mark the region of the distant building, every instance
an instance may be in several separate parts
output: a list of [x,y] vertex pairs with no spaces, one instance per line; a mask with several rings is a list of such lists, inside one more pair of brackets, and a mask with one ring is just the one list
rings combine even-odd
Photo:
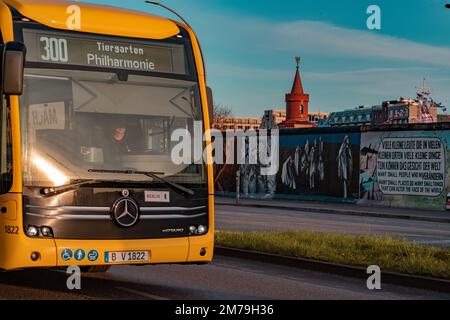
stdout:
[[432,123],[438,121],[437,109],[433,104],[429,104],[428,101],[407,99],[400,98],[399,100],[389,101],[382,102],[382,105],[370,106],[361,106],[354,109],[349,109],[342,111],[331,113],[326,121],[321,122],[320,126],[325,127],[329,126],[333,127],[337,126],[370,125],[411,124],[418,123]]
[[[382,124],[402,124],[415,123],[415,119],[411,118],[411,109],[414,108],[413,105],[418,103],[411,100],[407,100],[401,99],[396,101],[383,102],[381,110],[383,117],[379,117],[381,121],[374,121],[373,125]],[[378,120],[377,118],[373,120]]]
[[437,122],[450,122],[450,115],[446,114],[438,114],[437,117]]
[[[286,110],[266,110],[262,118],[262,123],[261,128],[272,128],[277,127],[286,120]],[[309,112],[308,117],[308,121],[317,124],[321,121],[327,120],[329,113]]]
[[301,58],[297,57],[297,68],[292,89],[290,93],[286,94],[286,120],[280,123],[279,126],[281,128],[312,128],[317,126],[317,124],[309,120],[309,114],[308,110],[309,106],[309,101],[310,95],[304,92],[299,69],[300,59]]
[[387,115],[385,107],[385,105],[377,105],[372,107],[372,124],[376,125],[377,124],[384,124],[387,120]]
[[404,124],[427,123],[433,123],[438,121],[437,109],[433,102],[423,98],[420,94],[417,100],[399,98],[401,99],[394,101],[383,102],[384,111],[387,118],[384,124]]
[[368,125],[372,124],[372,107],[361,106],[354,109],[343,110],[345,111],[334,112],[329,115],[328,119],[321,124],[322,127],[329,127],[359,125]]
[[416,102],[410,105],[410,114],[409,123],[428,123],[437,122],[437,108],[433,107],[427,107],[419,103]]
[[317,124],[318,123],[327,119],[329,115],[329,113],[315,112],[309,112],[309,116],[308,117],[309,121]]
[[265,129],[269,129],[278,127],[279,124],[286,120],[286,111],[284,110],[266,110],[263,115],[262,120],[261,128]]

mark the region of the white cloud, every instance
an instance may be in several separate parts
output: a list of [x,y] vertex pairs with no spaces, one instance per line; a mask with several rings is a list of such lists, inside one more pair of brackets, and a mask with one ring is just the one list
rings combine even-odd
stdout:
[[319,53],[325,55],[368,58],[377,59],[392,59],[404,61],[413,61],[425,64],[450,66],[450,48],[434,46],[391,36],[379,34],[375,32],[366,30],[358,30],[340,27],[325,22],[315,21],[298,21],[287,23],[279,24],[274,27],[272,33],[272,37],[279,49],[288,50],[301,50],[305,52]]
[[[302,72],[302,77],[306,83],[317,82],[329,82],[352,83],[356,84],[361,83],[381,83],[385,85],[389,83],[404,83],[406,80],[419,82],[425,74],[432,73],[440,69],[427,67],[399,67],[397,68],[371,68],[332,72]],[[293,79],[293,70],[273,69],[265,69],[248,67],[232,66],[222,64],[210,63],[208,67],[210,74],[221,78],[225,77],[235,79],[243,79],[248,81],[250,79],[260,82],[265,81],[273,81],[289,82]],[[432,79],[435,82],[446,82],[450,79],[447,77],[437,77]]]
[[303,72],[304,77],[312,81],[329,81],[333,82],[337,81],[341,82],[366,83],[381,83],[385,86],[389,84],[393,84],[408,81],[412,81],[419,82],[424,75],[435,73],[440,69],[435,68],[417,67],[399,67],[397,68],[373,68],[353,70],[349,71],[331,72]]
[[282,22],[260,19],[253,17],[236,17],[232,19],[206,13],[203,20],[205,25],[200,28],[204,37],[208,39],[211,44],[222,47],[226,47],[230,50],[243,50],[251,52],[255,55],[260,54],[260,49],[265,52],[288,51],[294,51],[303,54],[318,54],[322,56],[345,57],[349,58],[354,57],[370,59],[387,59],[433,65],[450,66],[450,47],[439,47],[410,40],[382,34],[378,31],[371,31],[364,29],[352,29],[338,26],[322,21],[302,20],[290,22]]

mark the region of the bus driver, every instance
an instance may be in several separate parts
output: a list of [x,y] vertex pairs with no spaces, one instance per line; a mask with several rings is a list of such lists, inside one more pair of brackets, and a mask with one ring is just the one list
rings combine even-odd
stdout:
[[126,132],[127,130],[125,126],[121,126],[116,128],[115,129],[113,133],[112,140],[113,152],[118,155],[129,153],[132,151],[129,147],[126,137]]
[[114,163],[120,162],[120,156],[128,154],[132,151],[127,140],[127,127],[123,124],[118,124],[107,131],[110,133],[106,135],[106,143],[104,151],[106,158],[105,156],[107,162]]

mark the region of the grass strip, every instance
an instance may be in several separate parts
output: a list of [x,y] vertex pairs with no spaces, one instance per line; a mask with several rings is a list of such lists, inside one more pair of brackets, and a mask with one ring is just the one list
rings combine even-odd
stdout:
[[450,279],[450,248],[427,246],[409,242],[400,238],[364,236],[354,236],[331,233],[309,232],[240,232],[218,231],[216,235],[216,245],[227,247],[250,250],[296,257],[305,258],[354,266],[367,267],[371,265],[378,265],[384,271],[396,272],[417,275],[428,276],[445,279]]

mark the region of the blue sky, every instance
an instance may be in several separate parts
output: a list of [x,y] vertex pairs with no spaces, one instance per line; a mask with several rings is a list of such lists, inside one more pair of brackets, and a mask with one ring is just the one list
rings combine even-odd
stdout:
[[[361,1],[299,0],[269,1],[264,0],[164,0],[163,3],[180,12],[193,26],[204,47],[210,85],[214,90],[216,102],[229,106],[238,116],[261,116],[264,110],[275,108],[284,108],[284,94],[290,90],[294,76],[296,55],[302,56],[301,68],[304,88],[311,95],[310,106],[311,111],[329,112],[364,105],[371,105],[400,97],[414,97],[417,86],[421,85],[423,76],[427,79],[427,86],[432,87],[434,98],[450,107],[450,10],[444,8],[445,0],[381,0]],[[87,2],[114,5],[169,16],[166,12],[137,0],[92,0]],[[366,8],[373,3],[381,7],[382,30],[369,31],[366,26]]]

